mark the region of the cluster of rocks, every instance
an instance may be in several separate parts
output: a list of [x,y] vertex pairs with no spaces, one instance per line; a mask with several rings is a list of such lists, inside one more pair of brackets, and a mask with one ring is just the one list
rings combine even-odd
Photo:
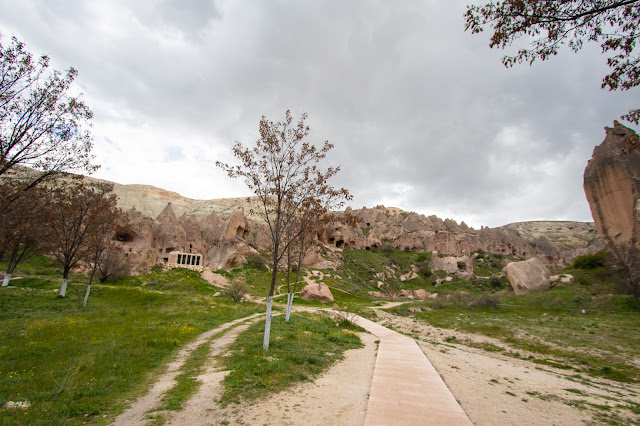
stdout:
[[494,228],[482,227],[479,231],[468,226],[463,222],[459,223],[450,219],[443,220],[435,216],[427,216],[412,212],[408,213],[400,209],[380,205],[370,209],[364,207],[359,210],[346,209],[345,214],[354,214],[360,221],[358,226],[347,226],[337,222],[328,228],[323,242],[339,249],[353,248],[362,249],[387,248],[420,252],[431,252],[435,251],[456,256],[462,256],[471,252],[482,250],[487,252],[512,255],[523,259],[538,257],[551,267],[561,267],[571,263],[579,255],[595,253],[605,248],[606,243],[595,234],[593,225],[573,222],[561,222],[556,225],[555,229],[564,229],[583,238],[572,238],[572,244],[555,244],[541,234],[534,239],[523,237],[517,228]]
[[389,295],[386,295],[381,292],[375,291],[369,291],[368,294],[375,298],[384,298],[388,296],[392,298],[398,298],[415,299],[424,300],[429,298],[431,299],[435,299],[438,297],[438,293],[431,293],[424,289],[410,290],[402,289],[397,294],[393,293]]

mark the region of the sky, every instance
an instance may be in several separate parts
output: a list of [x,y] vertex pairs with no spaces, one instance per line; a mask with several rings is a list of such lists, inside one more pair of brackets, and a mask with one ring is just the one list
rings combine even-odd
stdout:
[[288,108],[296,120],[306,111],[311,132],[308,140],[314,144],[333,143],[325,164],[342,168],[331,184],[348,189],[354,198],[347,204],[354,208],[382,205],[462,221],[476,228],[533,220],[593,221],[582,186],[583,173],[594,147],[605,138],[604,128],[637,105],[640,87],[624,92],[610,92],[599,88],[608,68],[598,45],[589,45],[577,54],[565,49],[548,61],[506,69],[500,59],[518,47],[505,51],[488,48],[490,32],[474,35],[464,31],[464,13],[471,0],[347,0],[300,1],[290,0],[100,0],[0,0],[0,31],[3,45],[15,34],[35,55],[48,54],[53,69],[77,68],[76,88],[93,112],[94,162],[102,167],[92,176],[120,183],[154,185],[198,200],[252,195],[242,181],[229,179],[215,164],[217,160],[236,165],[231,149],[236,141],[251,147],[258,138],[258,123],[263,115],[273,121],[282,121]]

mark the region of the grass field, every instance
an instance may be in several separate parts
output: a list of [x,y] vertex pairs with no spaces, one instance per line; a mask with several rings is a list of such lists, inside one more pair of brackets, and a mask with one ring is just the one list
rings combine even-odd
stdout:
[[179,347],[199,334],[220,324],[262,310],[261,306],[249,303],[234,303],[229,298],[212,297],[216,289],[201,279],[198,273],[183,269],[162,272],[158,270],[143,276],[127,278],[108,285],[94,285],[87,308],[81,309],[78,302],[85,289],[76,275],[66,299],[57,297],[59,281],[55,264],[45,258],[35,258],[19,270],[17,275],[26,277],[12,282],[17,288],[2,288],[0,294],[0,407],[9,402],[28,402],[31,406],[26,410],[0,409],[0,424],[81,424],[86,421],[98,422],[121,410],[125,397],[141,393],[149,382],[149,374],[157,371]]

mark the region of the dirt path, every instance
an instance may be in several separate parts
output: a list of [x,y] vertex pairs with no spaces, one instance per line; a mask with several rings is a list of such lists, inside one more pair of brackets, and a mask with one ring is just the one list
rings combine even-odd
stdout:
[[258,317],[259,313],[254,315],[229,322],[199,335],[194,341],[188,344],[179,351],[175,359],[169,364],[165,373],[160,376],[150,389],[147,394],[137,400],[114,420],[114,425],[142,425],[147,423],[144,419],[147,412],[151,411],[159,406],[162,395],[176,384],[175,378],[180,372],[180,370],[191,352],[217,334],[238,324]]
[[221,354],[230,347],[240,333],[248,329],[250,325],[257,322],[258,318],[250,320],[226,333],[221,337],[212,341],[210,346],[211,352],[203,374],[199,375],[196,380],[202,383],[197,393],[186,402],[182,411],[176,412],[166,413],[166,424],[183,426],[198,425],[207,425],[215,422],[219,416],[215,402],[220,398],[224,390],[222,381],[229,372],[221,370],[216,357]]

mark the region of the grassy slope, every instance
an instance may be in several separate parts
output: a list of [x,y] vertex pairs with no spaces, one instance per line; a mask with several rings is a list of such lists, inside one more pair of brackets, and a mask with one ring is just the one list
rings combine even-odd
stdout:
[[86,309],[79,308],[79,301],[85,286],[73,285],[66,299],[55,296],[59,285],[55,266],[44,258],[37,258],[19,270],[19,275],[34,274],[32,278],[11,281],[18,288],[0,290],[0,407],[8,401],[30,401],[31,407],[26,410],[0,410],[0,424],[77,424],[111,415],[121,409],[125,395],[140,392],[148,382],[148,374],[169,359],[177,348],[200,333],[220,324],[263,309],[255,304],[237,304],[227,299],[211,297],[215,290],[201,279],[198,273],[182,269],[164,273],[157,271],[145,276],[128,278],[109,285],[95,285]]

